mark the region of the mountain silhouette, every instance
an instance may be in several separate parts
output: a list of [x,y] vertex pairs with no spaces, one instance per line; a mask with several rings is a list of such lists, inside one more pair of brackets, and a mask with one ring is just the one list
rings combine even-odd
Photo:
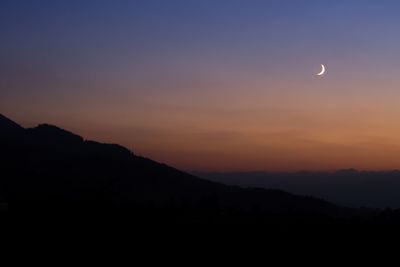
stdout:
[[0,114],[0,159],[4,167],[1,182],[0,203],[9,203],[13,210],[30,213],[96,214],[101,213],[115,213],[137,220],[145,220],[193,222],[266,222],[270,223],[329,222],[359,216],[362,212],[338,206],[316,198],[299,196],[277,190],[251,188],[246,189],[201,179],[168,166],[143,157],[138,156],[122,146],[85,140],[80,136],[51,125],[43,124],[36,127],[26,129]]

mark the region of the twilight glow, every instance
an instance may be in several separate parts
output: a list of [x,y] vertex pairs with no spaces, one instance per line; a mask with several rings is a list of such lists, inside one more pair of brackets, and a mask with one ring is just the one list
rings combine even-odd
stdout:
[[[123,0],[39,1],[8,0],[0,2],[0,111],[25,126],[32,126],[44,122],[58,125],[90,139],[121,144],[140,154],[182,169],[231,171],[244,170],[329,170],[341,168],[380,169],[400,169],[400,1],[394,0],[268,0],[157,0],[127,1]],[[314,74],[321,73],[321,62],[328,68],[322,79]]]

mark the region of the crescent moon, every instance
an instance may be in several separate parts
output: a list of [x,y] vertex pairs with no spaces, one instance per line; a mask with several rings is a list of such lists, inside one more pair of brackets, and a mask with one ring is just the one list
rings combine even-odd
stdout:
[[324,65],[322,63],[321,65],[322,69],[320,73],[317,74],[318,76],[322,76],[326,71],[326,69]]

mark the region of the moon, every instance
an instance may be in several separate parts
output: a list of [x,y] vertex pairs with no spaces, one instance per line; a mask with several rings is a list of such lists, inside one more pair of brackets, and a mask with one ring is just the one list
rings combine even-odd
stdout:
[[326,70],[325,66],[322,64],[321,65],[322,69],[320,73],[319,73],[316,75],[321,76],[325,74]]

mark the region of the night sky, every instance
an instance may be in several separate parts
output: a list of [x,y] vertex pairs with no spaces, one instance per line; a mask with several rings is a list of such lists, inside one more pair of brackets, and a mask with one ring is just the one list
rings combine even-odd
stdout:
[[[226,171],[270,170],[277,171],[310,170],[330,170],[342,168],[377,169],[400,169],[400,1],[396,0],[199,0],[148,0],[138,1],[108,0],[39,0],[35,1],[1,0],[0,5],[0,112],[27,127],[47,122],[80,134],[88,139],[121,144],[137,153],[185,170]],[[325,76],[316,76],[322,63],[328,68]]]

